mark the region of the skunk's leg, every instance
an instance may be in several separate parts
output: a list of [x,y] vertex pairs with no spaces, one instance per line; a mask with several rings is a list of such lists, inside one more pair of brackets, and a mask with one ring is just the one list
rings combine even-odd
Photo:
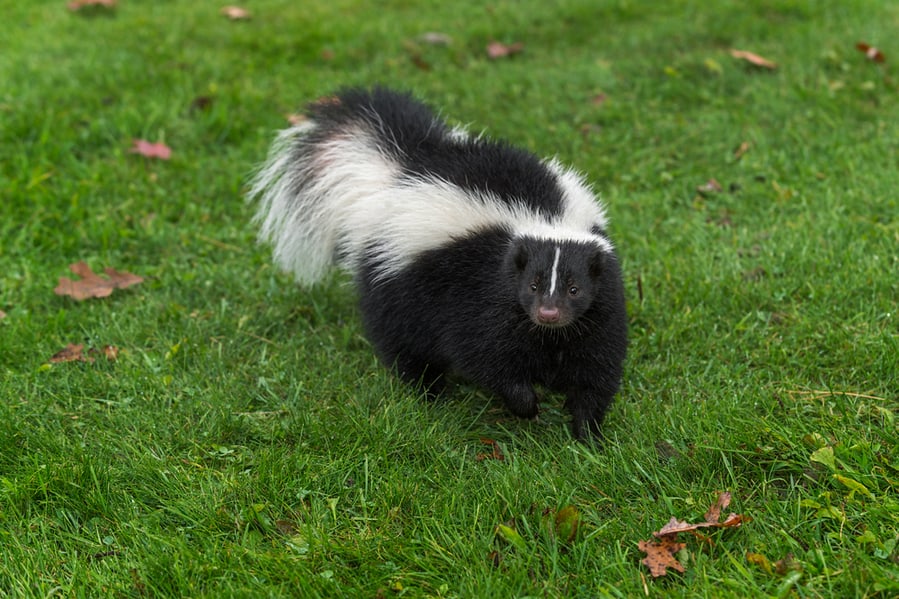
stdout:
[[490,388],[503,399],[505,404],[510,411],[518,417],[530,419],[536,417],[539,411],[538,397],[532,386],[527,383],[508,383],[501,385],[491,385]]
[[608,407],[612,399],[597,391],[569,390],[565,406],[572,415],[572,432],[574,437],[579,440],[585,440],[590,437],[598,441],[602,441],[601,425]]
[[425,391],[428,399],[435,399],[445,388],[444,372],[440,367],[414,358],[406,355],[400,354],[395,361],[395,369],[402,380]]

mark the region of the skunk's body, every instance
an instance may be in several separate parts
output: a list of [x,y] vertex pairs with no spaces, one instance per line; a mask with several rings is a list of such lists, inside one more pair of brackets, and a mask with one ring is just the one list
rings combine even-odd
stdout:
[[309,106],[308,120],[281,133],[249,194],[259,197],[260,239],[273,243],[275,260],[303,283],[315,283],[334,262],[352,272],[358,289],[365,328],[380,358],[407,380],[437,394],[447,373],[456,373],[497,393],[515,415],[532,418],[539,411],[534,384],[566,394],[576,437],[597,428],[619,386],[627,342],[623,288],[617,258],[605,231],[607,222],[602,208],[578,175],[553,161],[542,161],[527,152],[449,127],[426,107],[409,96],[377,87],[373,91],[351,90]]

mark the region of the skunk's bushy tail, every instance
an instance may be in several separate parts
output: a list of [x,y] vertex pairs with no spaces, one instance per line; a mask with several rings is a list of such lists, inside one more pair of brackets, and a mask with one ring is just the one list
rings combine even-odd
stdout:
[[260,225],[259,239],[273,245],[275,262],[284,269],[293,273],[300,283],[311,284],[321,279],[332,265],[350,256],[342,254],[341,245],[347,242],[348,218],[359,214],[360,206],[370,206],[374,197],[390,187],[395,170],[361,130],[348,130],[344,132],[324,131],[322,125],[312,119],[280,132],[273,144],[267,159],[252,180],[249,196],[259,200],[256,222]]
[[452,128],[410,95],[376,87],[370,91],[354,89],[310,104],[307,120],[280,133],[252,182],[249,197],[258,199],[259,238],[273,246],[275,262],[305,284],[315,284],[335,263],[356,275],[364,260],[380,280],[398,273],[421,253],[477,232],[500,228],[511,236],[579,240],[612,250],[604,232],[606,221],[603,209],[581,177],[554,160],[544,161],[504,144],[469,135],[463,128]]

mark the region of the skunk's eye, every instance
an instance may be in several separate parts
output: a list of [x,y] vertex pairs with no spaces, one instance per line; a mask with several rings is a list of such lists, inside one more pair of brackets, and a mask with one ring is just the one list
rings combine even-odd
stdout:
[[532,282],[530,285],[530,288],[531,292],[535,292],[538,290],[538,286],[536,282]]
[[568,291],[569,295],[573,297],[579,294],[579,288],[576,286],[571,286]]

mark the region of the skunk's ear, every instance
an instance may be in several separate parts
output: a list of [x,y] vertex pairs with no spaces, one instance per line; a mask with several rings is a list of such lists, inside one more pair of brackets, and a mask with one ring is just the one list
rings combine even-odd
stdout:
[[608,258],[605,251],[601,249],[597,249],[590,258],[588,264],[588,271],[591,278],[595,280],[601,277],[606,266],[606,261]]
[[512,263],[517,271],[520,272],[524,271],[529,261],[529,253],[526,244],[520,240],[515,242],[511,250]]

